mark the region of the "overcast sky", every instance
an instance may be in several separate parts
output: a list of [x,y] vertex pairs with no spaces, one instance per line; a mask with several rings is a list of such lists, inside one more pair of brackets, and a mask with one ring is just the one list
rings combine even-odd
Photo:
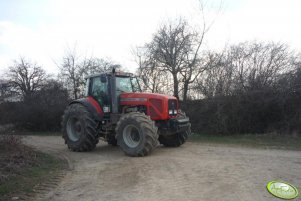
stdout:
[[[181,16],[185,17],[195,28],[202,24],[197,0],[79,0],[0,0],[0,74],[20,56],[24,56],[41,65],[50,73],[57,73],[55,62],[59,63],[67,47],[76,47],[80,54],[85,55],[111,59],[132,71],[137,67],[132,56],[131,49],[137,46],[141,46],[150,40],[152,35],[163,22]],[[205,13],[206,21],[210,22],[214,20],[214,24],[206,36],[206,43],[203,49],[220,49],[226,45],[250,40],[271,41],[288,43],[291,47],[299,51],[301,50],[301,0],[222,0],[206,0],[205,5]]]

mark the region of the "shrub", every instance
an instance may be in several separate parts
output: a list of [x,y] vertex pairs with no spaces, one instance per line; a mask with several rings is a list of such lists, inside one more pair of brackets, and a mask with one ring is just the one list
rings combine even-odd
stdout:
[[38,91],[26,96],[22,102],[8,103],[2,103],[0,106],[1,117],[0,120],[0,124],[6,124],[10,123],[15,125],[20,129],[25,129],[33,131],[55,131],[60,130],[60,125],[61,117],[66,106],[69,100],[67,90],[63,88],[61,84],[55,81],[50,81],[46,84]]

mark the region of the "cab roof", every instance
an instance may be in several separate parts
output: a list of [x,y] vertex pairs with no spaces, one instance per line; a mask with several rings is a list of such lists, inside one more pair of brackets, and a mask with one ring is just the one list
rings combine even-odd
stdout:
[[123,77],[134,77],[134,74],[132,73],[124,72],[120,71],[116,71],[114,72],[107,72],[92,74],[85,77],[85,79],[88,79],[94,77],[98,77],[102,75],[113,76],[111,75],[115,74],[115,76],[120,77],[118,76]]

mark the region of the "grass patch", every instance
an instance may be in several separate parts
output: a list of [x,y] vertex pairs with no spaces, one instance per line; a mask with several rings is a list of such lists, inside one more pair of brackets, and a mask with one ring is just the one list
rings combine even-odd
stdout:
[[301,137],[299,136],[293,136],[269,134],[256,134],[234,135],[220,135],[198,134],[194,134],[189,138],[191,142],[192,141],[202,143],[209,143],[222,144],[235,145],[252,147],[273,148],[278,149],[301,150]]
[[6,145],[1,146],[0,155],[0,200],[11,200],[12,197],[21,197],[25,195],[29,195],[34,193],[33,189],[36,185],[47,182],[51,178],[57,175],[61,170],[66,168],[66,163],[60,159],[50,155],[44,153],[38,152],[22,144],[17,140],[13,140],[7,142],[11,137],[6,137],[7,139],[0,141],[0,143],[6,140],[6,144]]

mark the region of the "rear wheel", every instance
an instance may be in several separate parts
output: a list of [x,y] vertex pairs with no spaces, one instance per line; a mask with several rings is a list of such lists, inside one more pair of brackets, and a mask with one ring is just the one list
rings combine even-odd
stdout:
[[149,117],[142,113],[136,112],[132,112],[122,116],[117,124],[116,129],[117,137],[117,143],[126,154],[130,156],[144,156],[149,155],[152,151],[158,144],[158,139],[157,128],[154,123]]
[[[167,147],[178,147],[185,143],[188,138],[188,137],[191,133],[191,127],[189,126],[186,131],[181,132],[171,135],[167,136],[161,135],[159,136],[159,140],[160,144],[162,144]],[[183,112],[184,113],[180,113],[178,118],[186,118],[186,114]]]
[[69,149],[73,151],[88,151],[93,150],[98,142],[98,139],[96,129],[96,123],[92,116],[84,106],[80,104],[73,104],[68,106],[64,113],[62,123],[62,127],[63,137]]

